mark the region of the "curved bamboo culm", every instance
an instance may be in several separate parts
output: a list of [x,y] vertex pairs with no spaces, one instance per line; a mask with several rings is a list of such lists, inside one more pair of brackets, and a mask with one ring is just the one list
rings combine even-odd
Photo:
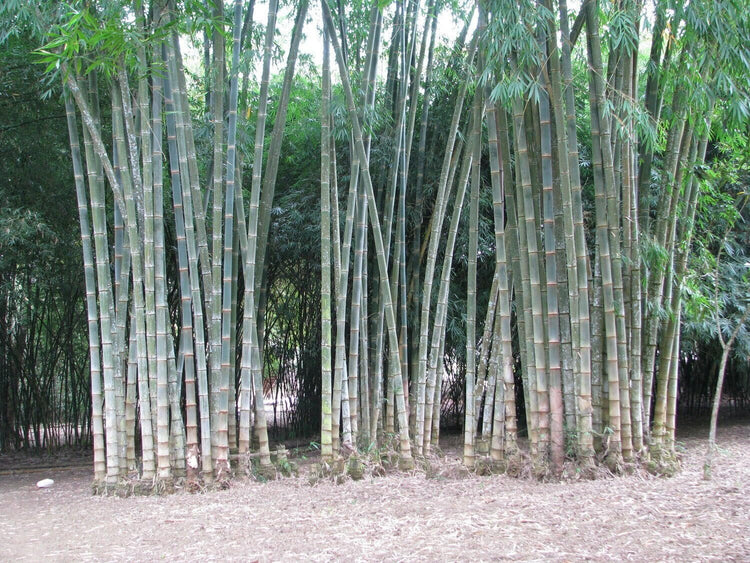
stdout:
[[[666,189],[661,190],[656,210],[656,220],[652,228],[652,234],[647,231],[650,219],[642,220],[642,229],[651,236],[656,247],[666,249],[670,213],[676,206],[678,197],[675,179],[678,173],[680,154],[687,118],[686,92],[682,89],[678,89],[673,97],[671,110],[672,118],[669,127],[662,178]],[[664,263],[648,267],[644,292],[644,304],[642,365],[643,385],[644,426],[648,429],[652,418],[651,407],[659,323],[659,312],[662,306],[665,290]],[[677,71],[684,71],[684,57],[677,63]],[[645,215],[650,218],[650,212]]]
[[[671,456],[674,452],[674,427],[670,428],[670,396],[676,396],[676,373],[679,351],[681,300],[680,244],[678,244],[677,220],[669,218],[668,223],[668,234],[664,245],[669,255],[668,269],[664,281],[664,307],[671,313],[666,326],[661,332],[659,345],[658,368],[656,372],[656,392],[653,419],[652,449],[655,456]],[[693,181],[689,171],[696,160],[699,142],[694,133],[694,127],[690,124],[683,134],[677,171],[674,182],[673,206],[670,206],[670,212],[685,218],[683,224],[687,227],[692,219],[691,215],[697,202],[697,195],[692,188]]]
[[[675,318],[679,318],[681,314],[682,283],[684,283],[688,264],[689,252],[695,228],[695,216],[700,189],[698,179],[692,173],[687,180],[687,185],[684,212],[687,218],[681,225],[678,241],[676,245],[677,253],[675,276],[677,281],[676,300],[672,308],[672,314]],[[676,423],[677,397],[677,370],[679,358],[673,356],[668,397],[666,426],[668,447],[674,451]],[[695,140],[687,165],[689,169],[705,161],[711,122],[711,118],[705,118],[704,131],[700,133],[700,138]],[[677,344],[675,348],[677,357],[680,348]],[[705,115],[712,115],[713,106]],[[676,326],[681,326],[678,322]]]
[[[433,426],[433,417],[439,414],[440,392],[441,394],[440,379],[442,374],[444,342],[443,329],[445,322],[442,313],[446,299],[440,299],[443,294],[442,271],[441,272],[441,284],[438,289],[437,306],[435,314],[433,329],[430,342],[430,349],[425,380],[424,420],[422,426],[424,449],[425,455],[430,453],[433,440],[433,428],[440,425],[437,421]],[[440,210],[433,210],[433,220],[439,214],[445,215],[445,207],[447,206],[454,181],[463,154],[464,144],[463,137],[457,139],[451,161],[446,183],[449,188]],[[468,162],[463,169],[469,174],[470,162]]]

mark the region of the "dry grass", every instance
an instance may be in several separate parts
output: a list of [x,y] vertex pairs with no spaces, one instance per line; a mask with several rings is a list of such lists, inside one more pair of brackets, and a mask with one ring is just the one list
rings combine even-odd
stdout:
[[[701,480],[706,431],[682,438],[685,450],[682,472],[670,479],[651,476],[643,472],[623,477],[562,483],[546,483],[503,476],[481,477],[458,470],[458,458],[448,455],[428,479],[423,472],[366,478],[338,485],[324,478],[311,487],[306,476],[263,483],[238,481],[231,489],[201,494],[179,493],[163,497],[92,497],[90,470],[74,468],[53,471],[0,475],[0,560],[154,560],[222,560],[263,561],[398,560],[651,561],[750,561],[750,427],[745,423],[723,427],[718,437],[721,450],[711,482]],[[35,481],[49,475],[57,481],[50,490],[36,490]]]

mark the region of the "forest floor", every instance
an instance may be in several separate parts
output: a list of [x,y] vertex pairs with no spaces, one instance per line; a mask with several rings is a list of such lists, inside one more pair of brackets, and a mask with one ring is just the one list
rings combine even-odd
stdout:
[[[48,469],[42,461],[18,471],[8,470],[9,458],[0,458],[0,561],[96,561],[184,560],[189,561],[363,561],[482,561],[487,560],[568,561],[750,561],[750,420],[724,422],[717,435],[720,448],[711,482],[701,479],[707,432],[705,424],[684,426],[679,438],[683,470],[672,478],[655,477],[643,472],[614,478],[558,483],[503,476],[483,477],[458,471],[458,458],[449,446],[439,468],[429,478],[422,472],[396,473],[337,484],[323,479],[312,485],[304,475],[269,482],[239,481],[226,490],[194,494],[183,492],[165,496],[104,497],[91,495],[92,469],[74,465],[75,459],[58,460],[66,467]],[[48,477],[56,481],[50,489],[37,489],[36,481]]]

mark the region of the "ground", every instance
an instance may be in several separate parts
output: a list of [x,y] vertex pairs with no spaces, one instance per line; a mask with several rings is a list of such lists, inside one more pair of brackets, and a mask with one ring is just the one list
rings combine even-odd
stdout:
[[[104,497],[91,495],[91,469],[78,467],[10,471],[7,456],[0,474],[0,555],[1,561],[35,561],[41,559],[65,561],[185,560],[190,561],[291,561],[372,560],[445,561],[450,560],[605,561],[750,561],[750,424],[746,421],[728,423],[718,430],[720,450],[712,481],[701,480],[707,430],[704,426],[688,428],[680,438],[680,449],[684,449],[683,470],[673,478],[654,477],[642,472],[622,477],[563,483],[542,483],[528,479],[502,476],[483,477],[446,471],[443,477],[426,478],[424,473],[396,474],[336,484],[325,480],[311,486],[306,478],[289,478],[267,483],[239,482],[227,490],[196,494],[183,492],[161,497]],[[36,481],[50,476],[56,482],[51,489],[36,489]],[[455,467],[456,458],[443,461]]]

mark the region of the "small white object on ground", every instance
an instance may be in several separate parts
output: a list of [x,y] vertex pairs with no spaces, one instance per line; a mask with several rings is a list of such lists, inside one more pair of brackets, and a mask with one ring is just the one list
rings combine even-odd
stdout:
[[51,487],[54,483],[55,482],[51,479],[45,479],[38,481],[37,484],[36,484],[38,488],[47,488]]

